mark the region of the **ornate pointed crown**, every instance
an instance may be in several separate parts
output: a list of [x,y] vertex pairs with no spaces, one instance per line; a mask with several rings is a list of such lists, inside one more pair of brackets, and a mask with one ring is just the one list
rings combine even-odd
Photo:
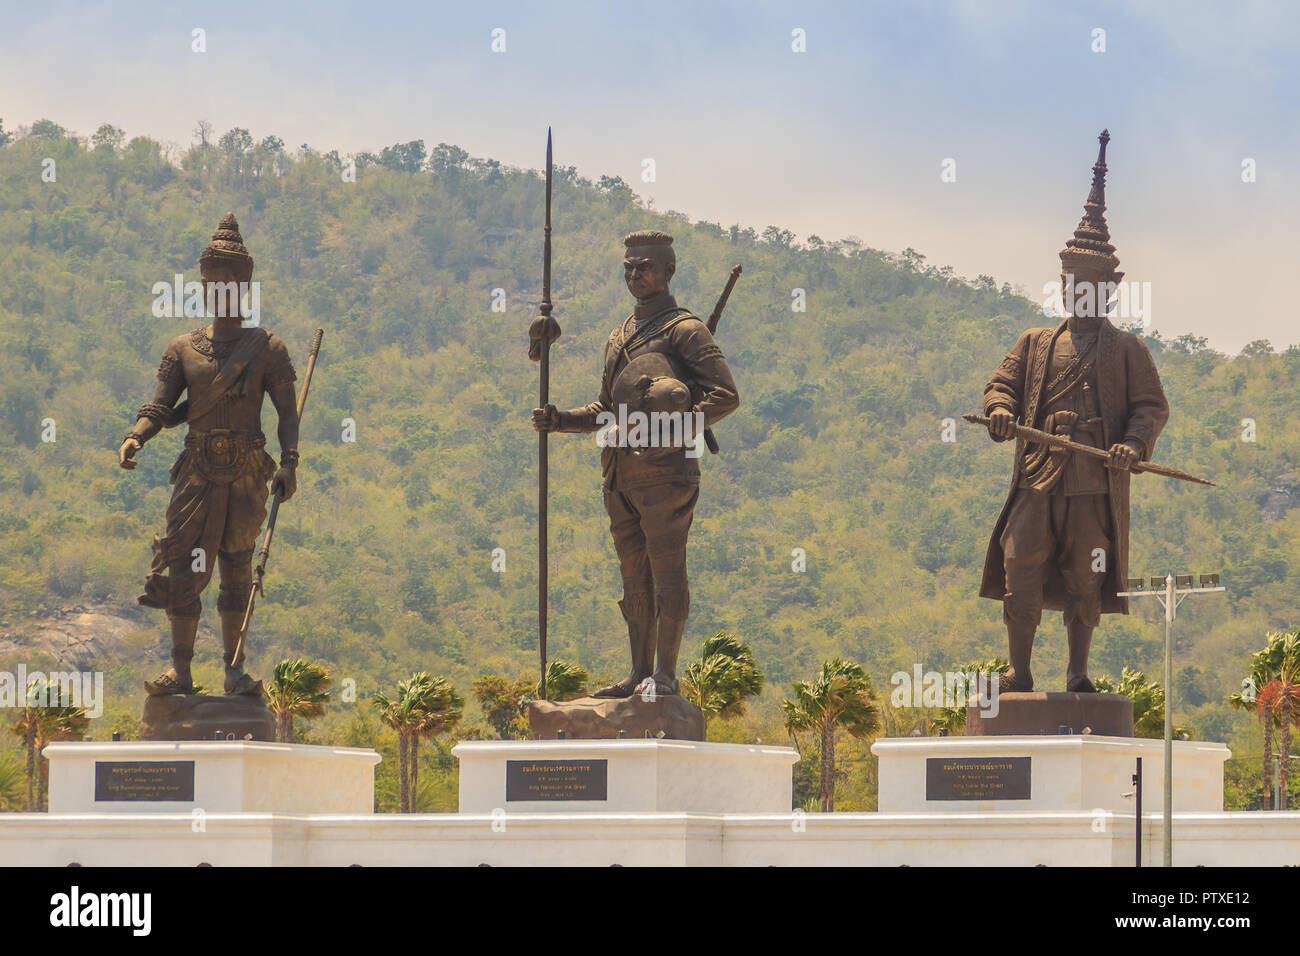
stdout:
[[221,261],[229,264],[239,271],[246,271],[251,277],[254,261],[244,244],[238,223],[233,213],[227,213],[222,219],[210,242],[199,257],[200,266]]
[[1063,272],[1067,274],[1105,277],[1112,274],[1116,282],[1123,275],[1115,270],[1119,264],[1105,218],[1105,180],[1107,169],[1105,155],[1110,136],[1107,130],[1103,130],[1098,138],[1100,146],[1097,160],[1093,166],[1093,179],[1082,217],[1071,238],[1060,253]]

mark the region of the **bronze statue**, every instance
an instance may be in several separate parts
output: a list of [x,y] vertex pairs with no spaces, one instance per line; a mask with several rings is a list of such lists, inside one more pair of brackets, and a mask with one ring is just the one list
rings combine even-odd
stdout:
[[1107,132],[1103,130],[1092,184],[1082,219],[1062,253],[1062,298],[1068,318],[1055,328],[1031,329],[1022,334],[984,389],[984,407],[989,435],[997,442],[1016,437],[1016,422],[1107,451],[1104,460],[1018,438],[1011,490],[993,531],[984,568],[980,596],[1002,601],[1008,634],[1010,671],[1001,677],[1001,691],[1032,691],[1030,663],[1034,638],[1044,608],[1063,611],[1068,638],[1067,692],[1095,692],[1086,670],[1092,636],[1102,613],[1128,613],[1127,599],[1117,595],[1127,584],[1130,469],[1149,460],[1169,412],[1156,367],[1141,337],[1118,329],[1107,318],[1109,295],[1122,278],[1104,216]]
[[[576,433],[605,432],[601,457],[605,506],[623,578],[623,596],[619,604],[627,624],[632,662],[628,677],[596,692],[596,697],[629,697],[649,678],[658,694],[677,694],[676,664],[690,605],[685,550],[699,490],[699,441],[688,447],[680,435],[636,434],[637,426],[625,427],[638,411],[645,417],[672,412],[699,423],[694,437],[738,407],[738,395],[728,364],[704,322],[677,304],[668,287],[676,266],[671,236],[657,231],[638,231],[625,237],[624,280],[637,301],[633,314],[615,328],[606,344],[602,385],[596,402],[561,413],[552,404],[532,410],[532,424],[538,431]],[[559,335],[555,320],[543,314],[529,331],[537,354]]]
[[[233,214],[227,214],[198,261],[212,324],[172,339],[163,354],[153,399],[141,407],[136,423],[121,445],[118,464],[125,469],[135,468],[134,456],[159,430],[188,422],[184,449],[171,470],[173,492],[166,514],[166,535],[154,538],[152,568],[139,604],[166,610],[172,633],[172,668],[145,686],[150,696],[193,693],[191,662],[201,608],[201,594],[210,580],[214,564],[220,569],[219,610],[224,651],[226,694],[261,694],[261,684],[244,672],[240,630],[252,587],[252,561],[258,533],[265,516],[269,481],[287,501],[296,489],[298,422],[294,390],[295,372],[283,341],[259,327],[243,328],[239,296],[222,293],[247,288],[254,267]],[[279,468],[266,452],[260,419],[264,392],[269,394],[279,417],[277,434],[281,455]],[[188,399],[176,404],[183,390]]]

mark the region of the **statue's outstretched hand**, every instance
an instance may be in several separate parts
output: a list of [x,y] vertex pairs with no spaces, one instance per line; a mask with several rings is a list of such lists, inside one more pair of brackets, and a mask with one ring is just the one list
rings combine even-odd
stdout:
[[124,440],[119,450],[119,464],[122,469],[132,470],[136,467],[137,463],[134,459],[134,455],[142,448],[142,444],[136,439],[132,437],[129,437]]

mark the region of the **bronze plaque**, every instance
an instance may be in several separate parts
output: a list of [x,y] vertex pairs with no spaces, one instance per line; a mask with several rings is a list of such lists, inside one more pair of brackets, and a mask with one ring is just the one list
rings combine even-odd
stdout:
[[506,760],[506,802],[530,801],[607,800],[607,759],[576,759],[572,760]]
[[124,761],[118,762],[95,761],[95,802],[130,801],[194,802],[194,761]]
[[1028,800],[1031,795],[1031,757],[946,757],[942,758],[928,758],[926,764],[926,800]]

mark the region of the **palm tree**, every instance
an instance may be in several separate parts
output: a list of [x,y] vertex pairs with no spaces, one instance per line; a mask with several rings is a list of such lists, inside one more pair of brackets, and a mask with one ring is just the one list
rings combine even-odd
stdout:
[[[1267,724],[1272,723],[1280,730],[1278,760],[1279,793],[1277,809],[1286,809],[1288,805],[1289,771],[1291,727],[1300,721],[1300,632],[1270,635],[1270,643],[1265,652],[1273,666],[1273,678],[1258,691],[1258,718]],[[1265,714],[1271,715],[1273,719],[1266,721]]]
[[412,732],[409,742],[409,809],[413,812],[417,809],[418,781],[418,743],[421,738],[431,738],[452,729],[459,721],[463,713],[464,700],[444,677],[435,677],[420,683],[413,711]]
[[840,728],[857,738],[869,737],[878,731],[880,716],[869,676],[860,665],[835,658],[824,663],[821,674],[812,682],[795,682],[792,686],[795,697],[782,703],[786,729],[793,737],[798,731],[811,730],[819,736],[821,751],[821,807],[824,812],[832,811],[834,804],[834,750],[836,733]]
[[[546,672],[546,689],[549,701],[565,701],[581,697],[586,692],[589,675],[587,669],[580,665],[558,659],[548,661]],[[534,696],[540,699],[542,695],[540,681],[534,691]]]
[[745,714],[747,699],[760,693],[764,685],[764,678],[756,668],[753,653],[749,646],[726,632],[719,632],[704,642],[700,659],[691,663],[686,669],[681,684],[681,695],[696,704],[704,714],[706,725],[714,717],[728,718]]
[[1262,806],[1264,810],[1272,809],[1273,743],[1273,733],[1278,721],[1278,716],[1274,709],[1274,697],[1272,693],[1264,694],[1261,701],[1261,692],[1269,686],[1278,675],[1280,634],[1271,631],[1266,637],[1267,643],[1266,647],[1252,656],[1250,670],[1243,682],[1243,690],[1228,696],[1228,702],[1233,708],[1243,710],[1256,715],[1263,729]]
[[40,754],[48,743],[61,740],[79,739],[84,735],[90,719],[81,707],[53,705],[50,701],[59,697],[57,689],[34,678],[29,686],[17,719],[11,726],[11,732],[23,739],[25,745],[27,786],[26,809],[29,813],[44,805],[46,782],[46,761]]
[[311,719],[323,715],[324,706],[330,695],[328,689],[332,678],[321,665],[300,658],[293,660],[285,659],[276,664],[267,692],[269,708],[276,716],[278,742],[292,743],[294,730],[293,721],[295,716]]
[[373,701],[382,722],[396,730],[398,735],[400,812],[412,812],[415,787],[418,783],[418,767],[413,766],[417,753],[417,737],[434,735],[452,726],[460,719],[464,701],[443,677],[436,678],[426,672],[418,672],[398,685],[396,698],[391,699],[381,692],[375,694]]

